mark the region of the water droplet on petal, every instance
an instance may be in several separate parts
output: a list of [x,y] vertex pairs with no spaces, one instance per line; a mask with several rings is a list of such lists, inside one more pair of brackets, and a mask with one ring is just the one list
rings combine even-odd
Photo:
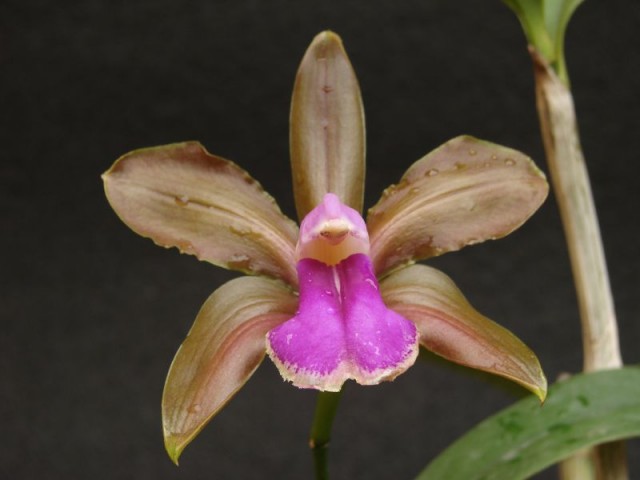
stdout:
[[506,158],[504,161],[505,165],[510,166],[512,166],[516,163],[514,159],[510,158]]
[[411,195],[415,195],[420,192],[418,187],[414,187],[410,189],[409,194]]
[[492,160],[496,160],[498,159],[497,155],[493,154],[491,157]]
[[200,412],[202,409],[201,405],[197,403],[193,403],[188,409],[189,412],[192,413],[196,414]]
[[232,254],[227,263],[228,267],[230,268],[244,270],[251,270],[251,261],[250,257],[244,254]]
[[390,188],[386,188],[382,193],[382,197],[383,199],[388,197],[392,192]]
[[333,296],[333,292],[332,291],[327,289],[327,290],[324,291],[325,295],[330,296],[330,297]]
[[229,228],[232,233],[241,236],[247,236],[251,234],[252,232],[251,230],[243,226],[235,225],[231,225]]
[[180,206],[185,207],[188,205],[190,200],[188,196],[186,195],[182,195],[180,196],[176,196],[175,199],[176,204]]
[[434,168],[429,170],[428,170],[425,175],[427,176],[431,176],[432,177],[438,175],[439,171],[439,170]]
[[471,156],[475,156],[477,153],[477,151],[473,149],[469,149],[468,154]]

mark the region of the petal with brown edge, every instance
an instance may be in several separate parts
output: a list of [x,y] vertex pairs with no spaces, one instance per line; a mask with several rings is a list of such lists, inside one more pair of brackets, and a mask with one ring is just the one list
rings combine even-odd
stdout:
[[536,355],[520,340],[509,331],[479,313],[471,306],[452,280],[443,273],[433,268],[422,265],[414,265],[392,273],[380,283],[381,291],[387,306],[415,323],[420,335],[420,343],[429,350],[449,360],[459,364],[505,377],[521,385],[534,393],[543,401],[547,390],[547,382]]
[[334,193],[346,204],[362,213],[363,205],[365,158],[365,138],[364,115],[359,86],[354,72],[339,36],[326,30],[316,36],[307,50],[297,73],[292,99],[290,123],[290,148],[296,207],[300,220],[320,202],[326,193]]
[[152,239],[161,246],[178,248],[184,253],[192,254],[216,265],[253,274],[262,274],[280,278],[295,286],[296,280],[294,252],[298,229],[296,225],[282,213],[276,203],[249,174],[234,163],[211,154],[198,142],[186,142],[132,151],[119,158],[103,176],[107,197],[112,207],[123,221],[138,234]]
[[388,188],[376,205],[369,210],[367,220],[371,244],[371,253],[377,273],[381,275],[397,266],[462,248],[466,245],[503,237],[522,225],[539,207],[547,196],[548,186],[544,175],[528,157],[518,151],[466,136],[462,136],[451,140],[413,164],[398,183]]
[[209,297],[202,307],[187,337],[176,354],[169,371],[164,388],[162,403],[163,427],[166,450],[176,465],[183,450],[212,418],[248,380],[264,358],[266,333],[295,314],[298,299],[293,293],[279,282],[264,278],[242,277],[224,284]]

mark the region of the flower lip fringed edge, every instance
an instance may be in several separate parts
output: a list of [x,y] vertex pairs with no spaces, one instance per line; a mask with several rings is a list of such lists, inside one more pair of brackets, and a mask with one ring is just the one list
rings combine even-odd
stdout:
[[324,31],[313,40],[301,63],[295,83],[291,109],[291,158],[296,206],[302,221],[300,230],[247,172],[232,162],[208,153],[197,141],[137,150],[121,157],[103,177],[108,201],[122,220],[136,232],[165,247],[175,247],[202,260],[251,275],[231,280],[217,289],[204,304],[170,368],[163,393],[162,410],[165,447],[175,463],[185,447],[249,379],[267,352],[285,379],[300,387],[337,392],[348,378],[367,386],[394,378],[414,363],[420,345],[454,362],[509,378],[545,399],[547,384],[538,360],[531,350],[512,333],[475,311],[445,273],[415,262],[487,240],[500,238],[522,225],[543,202],[549,189],[544,176],[528,157],[514,150],[467,136],[456,137],[412,164],[398,184],[388,188],[364,220],[361,215],[364,180],[364,117],[357,79],[338,35]]

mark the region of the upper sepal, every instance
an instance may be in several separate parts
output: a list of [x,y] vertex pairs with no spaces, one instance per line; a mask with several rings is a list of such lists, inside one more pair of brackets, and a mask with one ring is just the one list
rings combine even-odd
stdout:
[[298,70],[292,97],[290,120],[290,149],[295,201],[299,219],[304,218],[316,205],[320,204],[325,193],[334,193],[346,204],[361,213],[363,205],[365,162],[365,139],[364,112],[358,82],[339,36],[326,30],[316,36],[307,50]]
[[106,194],[111,205],[122,220],[139,235],[152,238],[160,246],[174,247],[217,265],[253,274],[263,274],[283,279],[292,285],[296,284],[294,251],[298,231],[296,225],[282,213],[276,203],[248,173],[232,162],[210,154],[199,142],[186,142],[132,151],[119,158],[103,176]]
[[371,254],[378,276],[398,266],[459,249],[467,245],[503,237],[523,224],[538,208],[547,196],[548,186],[544,175],[527,156],[515,150],[466,136],[461,136],[451,140],[413,164],[404,175],[399,183],[388,188],[376,205],[368,211],[367,222],[371,245]]
[[202,307],[187,337],[176,354],[166,380],[162,401],[162,411],[165,446],[170,457],[176,464],[182,451],[211,419],[249,379],[264,357],[265,351],[265,336],[267,332],[293,315],[297,304],[297,297],[279,282],[264,278],[241,277],[224,284],[209,297]]
[[536,394],[542,402],[546,398],[547,382],[537,357],[525,344],[509,331],[476,311],[469,303],[451,279],[436,269],[422,265],[414,265],[392,273],[380,283],[382,295],[387,306],[415,323],[420,334],[420,343],[429,350],[456,363],[505,377],[518,383]]

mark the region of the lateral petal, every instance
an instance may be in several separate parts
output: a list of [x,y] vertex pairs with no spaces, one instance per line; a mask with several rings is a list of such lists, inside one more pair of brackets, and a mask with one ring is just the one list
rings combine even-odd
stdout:
[[381,282],[382,295],[388,306],[415,323],[420,333],[420,343],[429,350],[453,362],[505,377],[516,382],[533,392],[543,401],[547,390],[547,382],[537,357],[525,344],[509,331],[477,312],[468,302],[450,278],[436,269],[422,265],[414,265],[394,272]]
[[364,113],[358,82],[339,35],[326,30],[316,36],[307,50],[298,70],[293,92],[290,117],[290,147],[295,201],[299,218],[304,218],[309,211],[322,202],[324,194],[333,193],[339,196],[343,202],[361,213],[363,206],[365,159],[365,138]]
[[547,196],[548,186],[544,175],[527,156],[517,151],[467,136],[461,136],[449,141],[412,165],[404,175],[399,183],[388,188],[376,205],[369,210],[367,220],[374,266],[379,277],[398,266],[459,249],[467,245],[503,237],[523,224],[538,208]]
[[328,391],[339,391],[345,380],[352,379],[363,385],[370,385],[394,378],[413,364],[418,352],[418,337],[415,325],[395,312],[387,308],[380,297],[379,288],[373,272],[370,259],[365,254],[355,254],[333,267],[313,259],[303,259],[298,264],[300,279],[300,301],[298,313],[290,320],[272,330],[267,337],[267,351],[285,379],[302,388],[312,388]]
[[264,339],[267,332],[293,315],[297,304],[297,297],[279,282],[265,278],[243,277],[228,282],[215,291],[203,305],[187,337],[176,354],[169,371],[164,388],[162,403],[163,429],[166,449],[175,464],[183,450],[212,418],[247,381],[264,358],[265,348]]
[[296,284],[294,251],[298,230],[296,225],[282,213],[276,203],[249,174],[232,162],[210,154],[199,142],[187,142],[136,150],[121,157],[103,176],[106,194],[111,205],[121,219],[138,234],[152,239],[161,246],[173,247],[219,266],[252,274],[262,274],[283,279],[292,285]]

